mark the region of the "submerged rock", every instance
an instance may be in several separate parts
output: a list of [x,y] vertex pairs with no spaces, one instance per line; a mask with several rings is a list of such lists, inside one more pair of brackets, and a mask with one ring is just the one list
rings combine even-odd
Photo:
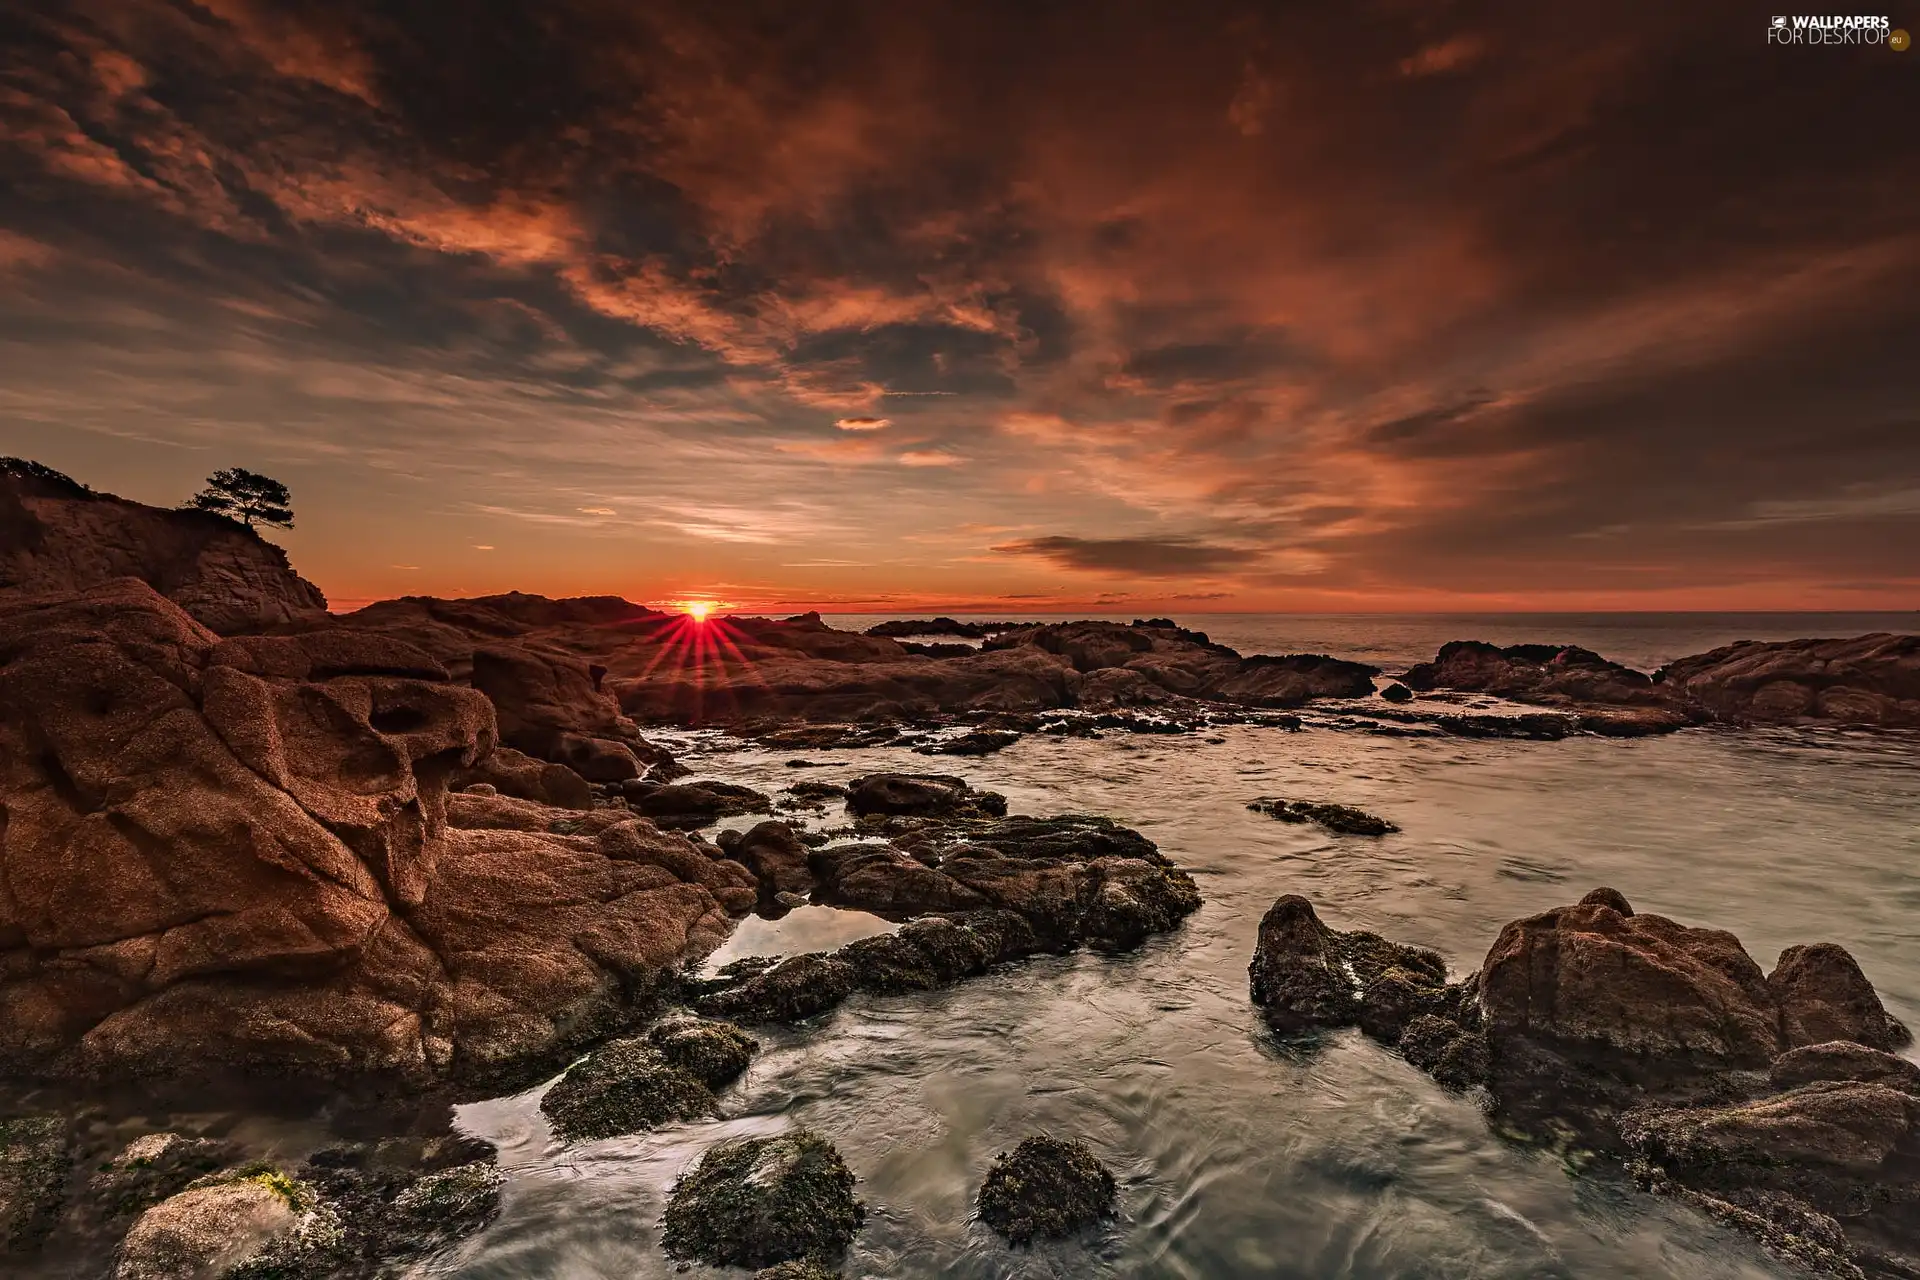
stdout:
[[995,753],[1019,741],[1021,734],[1013,731],[983,729],[969,732],[960,737],[915,747],[915,753],[927,755],[982,756]]
[[375,1143],[331,1148],[315,1154],[300,1171],[302,1180],[318,1191],[338,1230],[332,1247],[310,1260],[330,1263],[272,1273],[261,1280],[316,1277],[343,1280],[353,1277],[397,1274],[395,1264],[423,1257],[484,1228],[497,1216],[504,1178],[496,1165],[492,1145],[476,1139],[447,1135],[427,1138],[398,1138]]
[[573,1067],[541,1099],[541,1108],[561,1135],[569,1140],[587,1141],[649,1130],[664,1123],[702,1118],[717,1111],[713,1094],[702,1080],[646,1040],[625,1039],[603,1045]]
[[69,1155],[69,1138],[67,1122],[57,1116],[43,1115],[0,1120],[0,1255],[27,1252],[36,1247],[55,1222],[64,1199]]
[[1415,694],[1404,685],[1398,682],[1393,682],[1380,691],[1380,696],[1386,701],[1393,703],[1404,703],[1412,700]]
[[751,1280],[843,1280],[843,1272],[809,1260],[801,1260],[782,1263],[754,1272]]
[[1362,810],[1344,805],[1272,798],[1260,798],[1248,804],[1247,808],[1289,823],[1315,823],[1335,833],[1377,836],[1396,832],[1401,829],[1390,822]]
[[978,1202],[982,1220],[1010,1243],[1023,1246],[1037,1239],[1061,1238],[1116,1214],[1116,1180],[1085,1143],[1038,1134],[1023,1140],[1014,1150],[997,1156],[979,1191]]
[[854,1196],[855,1178],[829,1140],[805,1128],[775,1136],[734,1142],[710,1148],[674,1185],[663,1221],[662,1246],[670,1257],[712,1265],[760,1268],[797,1260],[830,1261],[842,1255],[864,1219],[864,1207]]

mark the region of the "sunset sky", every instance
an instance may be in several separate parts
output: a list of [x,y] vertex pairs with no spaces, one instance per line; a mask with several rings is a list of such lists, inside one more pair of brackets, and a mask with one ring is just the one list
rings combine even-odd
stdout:
[[292,488],[299,528],[274,536],[340,607],[397,593],[612,592],[652,602],[705,594],[745,608],[1171,611],[1501,608],[1920,608],[1920,51],[1768,47],[1768,9],[1712,3],[915,3],[329,0],[42,0],[0,12],[0,445],[126,497],[174,505],[219,466],[264,470]]

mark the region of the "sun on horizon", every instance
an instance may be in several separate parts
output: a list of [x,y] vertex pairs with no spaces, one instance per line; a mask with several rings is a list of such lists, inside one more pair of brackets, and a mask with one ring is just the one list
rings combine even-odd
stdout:
[[702,600],[687,601],[684,606],[684,613],[696,622],[705,622],[714,607],[713,602]]

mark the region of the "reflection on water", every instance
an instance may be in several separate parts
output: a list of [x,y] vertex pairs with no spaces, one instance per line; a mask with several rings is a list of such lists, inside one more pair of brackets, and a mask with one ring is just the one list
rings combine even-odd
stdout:
[[701,970],[709,975],[728,963],[745,958],[788,955],[831,950],[864,938],[895,932],[899,925],[863,911],[816,905],[797,907],[776,920],[752,915],[741,922],[725,943],[707,958]]
[[[1898,1017],[1920,1021],[1920,885],[1909,872],[1920,852],[1920,739],[1887,735],[1691,732],[1655,740],[1534,742],[1389,739],[1310,727],[1299,734],[1242,726],[1199,737],[1029,738],[990,758],[942,760],[939,767],[1008,794],[1017,813],[1102,813],[1143,830],[1196,875],[1207,904],[1181,928],[1128,957],[1044,957],[934,994],[855,999],[811,1029],[756,1031],[766,1047],[742,1082],[722,1093],[723,1120],[573,1148],[557,1144],[537,1113],[537,1092],[463,1109],[463,1123],[499,1142],[512,1176],[501,1222],[427,1270],[479,1280],[667,1280],[676,1270],[657,1250],[657,1223],[672,1179],[712,1141],[805,1122],[832,1137],[858,1175],[870,1215],[845,1269],[848,1277],[1435,1277],[1684,1277],[1711,1280],[1792,1275],[1749,1242],[1604,1174],[1576,1178],[1551,1154],[1501,1141],[1477,1109],[1354,1032],[1283,1046],[1263,1031],[1246,995],[1246,968],[1261,913],[1279,893],[1304,892],[1336,928],[1364,927],[1442,951],[1459,972],[1476,965],[1501,924],[1611,884],[1643,909],[1735,930],[1765,967],[1789,944],[1828,939],[1850,947]],[[1123,1217],[1085,1240],[1012,1252],[972,1219],[972,1198],[992,1157],[1037,1129],[1085,1138],[1121,1178]],[[1383,839],[1343,838],[1246,811],[1257,795],[1302,795],[1359,805],[1404,828]],[[701,771],[768,789],[792,780],[780,756],[750,750],[692,761]],[[808,774],[836,782],[878,768],[925,769],[926,759],[895,750],[831,753],[832,767]]]

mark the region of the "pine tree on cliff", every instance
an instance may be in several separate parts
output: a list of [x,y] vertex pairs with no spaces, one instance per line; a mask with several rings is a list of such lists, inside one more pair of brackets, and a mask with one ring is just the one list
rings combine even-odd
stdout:
[[250,527],[256,522],[288,529],[293,528],[293,514],[290,503],[290,493],[285,485],[264,475],[241,468],[219,470],[209,478],[207,488],[190,500],[187,507],[242,521]]

